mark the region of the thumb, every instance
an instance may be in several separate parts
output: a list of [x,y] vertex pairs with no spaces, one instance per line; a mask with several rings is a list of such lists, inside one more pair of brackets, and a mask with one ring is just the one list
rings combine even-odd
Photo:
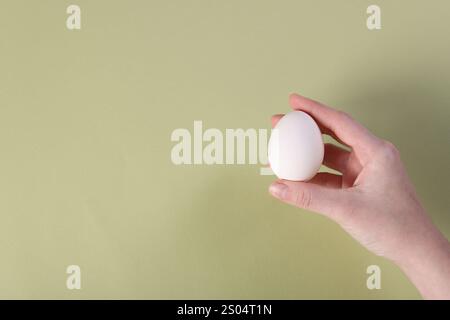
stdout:
[[343,189],[338,189],[330,188],[315,184],[306,182],[297,182],[284,180],[280,180],[275,182],[270,186],[269,191],[274,197],[282,201],[298,207],[320,213],[335,220],[339,218],[340,212],[345,212],[345,207],[346,199],[348,196]]

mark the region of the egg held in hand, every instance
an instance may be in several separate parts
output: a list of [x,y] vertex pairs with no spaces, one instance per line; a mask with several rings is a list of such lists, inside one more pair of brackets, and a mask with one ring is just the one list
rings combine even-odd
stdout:
[[312,178],[319,170],[323,160],[324,154],[324,145],[320,130],[313,118],[306,113],[301,111],[295,111],[288,113],[279,120],[271,134],[268,147],[268,159],[272,170],[278,178],[293,181],[306,181]]

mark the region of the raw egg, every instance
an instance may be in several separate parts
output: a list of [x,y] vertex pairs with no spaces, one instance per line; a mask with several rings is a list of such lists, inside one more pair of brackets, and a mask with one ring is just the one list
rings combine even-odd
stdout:
[[294,111],[287,114],[280,119],[273,130],[269,141],[268,150],[268,159],[272,170],[278,178],[294,181],[306,181],[310,179],[317,173],[321,166],[324,155],[324,145],[320,129],[311,116],[304,112],[300,111]]

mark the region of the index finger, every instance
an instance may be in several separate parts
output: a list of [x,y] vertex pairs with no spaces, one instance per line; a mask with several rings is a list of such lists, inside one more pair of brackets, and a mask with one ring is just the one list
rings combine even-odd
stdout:
[[362,125],[354,120],[346,113],[331,108],[311,99],[295,94],[291,94],[289,99],[291,107],[295,110],[304,111],[312,116],[322,126],[330,130],[338,138],[343,142],[357,151],[358,150],[363,150],[370,153],[379,143],[381,141]]

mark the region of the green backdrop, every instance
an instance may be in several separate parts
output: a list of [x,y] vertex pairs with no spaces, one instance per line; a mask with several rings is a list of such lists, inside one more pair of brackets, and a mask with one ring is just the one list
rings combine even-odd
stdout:
[[[448,187],[449,175],[450,60],[450,3],[446,0],[249,1],[201,0],[178,1],[46,0],[1,0],[0,11],[0,298],[296,298],[420,298],[419,294],[395,265],[366,251],[335,224],[321,216],[285,205],[268,196],[267,188],[274,177],[259,175],[259,165],[209,166],[175,166],[170,159],[170,135],[175,128],[192,128],[193,120],[202,120],[206,128],[269,128],[269,115],[288,111],[287,95],[295,91],[349,112],[378,135],[395,142],[422,199],[437,225],[449,238],[450,228]],[[72,3],[81,6],[82,29],[71,31],[66,28],[66,7]],[[382,30],[369,31],[366,26],[366,9],[371,3],[381,6]],[[366,268],[373,263],[382,267],[382,290],[366,289]],[[66,266],[78,264],[82,271],[82,290],[66,289]]]

